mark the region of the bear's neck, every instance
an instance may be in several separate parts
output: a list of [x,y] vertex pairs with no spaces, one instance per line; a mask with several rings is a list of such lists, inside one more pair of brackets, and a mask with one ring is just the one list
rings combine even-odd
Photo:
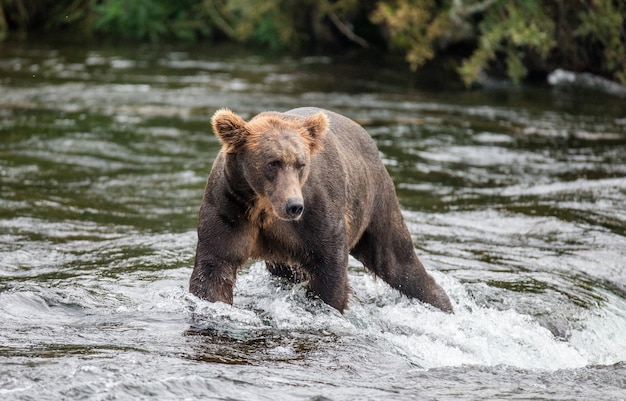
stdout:
[[239,157],[235,154],[225,154],[224,173],[226,177],[224,192],[225,197],[230,204],[231,208],[236,204],[241,211],[245,213],[248,223],[255,229],[261,230],[272,224],[276,220],[272,212],[272,207],[267,198],[258,196],[245,178]]
[[250,186],[245,178],[237,156],[237,154],[226,154],[225,159],[224,169],[227,197],[230,201],[235,202],[248,209],[254,205],[256,199],[256,195],[254,191]]

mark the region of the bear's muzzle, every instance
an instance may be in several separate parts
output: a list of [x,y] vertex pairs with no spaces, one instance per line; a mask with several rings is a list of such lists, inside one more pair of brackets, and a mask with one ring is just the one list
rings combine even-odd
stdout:
[[304,210],[304,206],[303,199],[298,197],[292,197],[287,200],[285,207],[287,216],[291,219],[296,220],[300,218]]

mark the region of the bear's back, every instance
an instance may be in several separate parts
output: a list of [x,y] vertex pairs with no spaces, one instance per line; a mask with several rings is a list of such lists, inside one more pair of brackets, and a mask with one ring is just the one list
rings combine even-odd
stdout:
[[[340,155],[348,157],[362,159],[367,165],[365,170],[382,167],[382,165],[376,144],[364,128],[352,120],[346,117],[331,111],[314,107],[303,107],[289,110],[284,114],[291,115],[296,115],[302,117],[307,117],[323,111],[327,116],[329,120],[329,130],[328,141],[330,146],[336,146]],[[334,137],[337,143],[332,143]]]
[[352,120],[339,114],[323,109],[312,107],[305,107],[287,111],[285,115],[292,115],[304,118],[322,111],[326,114],[329,120],[329,125],[322,151],[316,154],[312,169],[315,173],[325,177],[320,181],[335,188],[328,192],[334,192],[334,202],[341,203],[345,211],[350,249],[354,247],[368,225],[373,214],[381,212],[376,208],[386,207],[390,204],[397,204],[394,185],[380,158],[379,152],[374,141],[363,127]]

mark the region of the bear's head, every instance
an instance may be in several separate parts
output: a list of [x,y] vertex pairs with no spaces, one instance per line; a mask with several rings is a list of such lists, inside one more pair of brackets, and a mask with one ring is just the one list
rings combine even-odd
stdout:
[[302,188],[309,176],[311,157],[322,148],[328,125],[328,117],[322,112],[304,118],[271,112],[259,114],[247,123],[239,116],[226,108],[216,111],[212,119],[213,130],[223,145],[222,151],[228,155],[235,155],[237,162],[236,167],[241,170],[244,178],[257,196],[256,207],[282,220],[299,220],[303,213],[304,203]]

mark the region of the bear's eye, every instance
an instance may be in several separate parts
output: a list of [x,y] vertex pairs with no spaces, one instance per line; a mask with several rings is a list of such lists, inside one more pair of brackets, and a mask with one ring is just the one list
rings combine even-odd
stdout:
[[274,170],[280,168],[281,164],[282,163],[278,160],[276,160],[268,162],[267,166],[271,169]]
[[297,170],[301,172],[302,171],[303,171],[306,166],[305,164],[300,164],[296,165]]

